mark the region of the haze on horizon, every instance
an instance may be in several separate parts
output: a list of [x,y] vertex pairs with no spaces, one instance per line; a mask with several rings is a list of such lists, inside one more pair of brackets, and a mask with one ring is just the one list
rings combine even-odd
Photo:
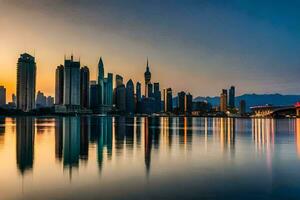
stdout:
[[296,1],[246,0],[241,1],[237,0],[228,1],[216,0],[166,0],[162,1],[156,0],[143,1],[133,0],[125,1],[116,0],[0,0],[0,85],[4,85],[7,89],[8,101],[15,90],[16,74],[16,63],[20,54],[24,52],[35,54],[37,66],[37,89],[54,96],[55,67],[63,63],[64,56],[73,53],[75,57],[80,58],[82,66],[87,65],[91,72],[91,79],[96,79],[97,73],[97,64],[100,56],[104,57],[105,73],[110,72],[122,75],[126,82],[129,78],[144,83],[143,74],[145,70],[147,56],[149,58],[153,81],[160,82],[162,88],[171,87],[177,92],[182,90],[191,92],[195,96],[218,96],[222,88],[228,88],[231,84],[236,86],[238,95],[244,93],[272,93],[295,94],[300,93],[300,80],[298,76],[300,64],[300,21],[300,2]]

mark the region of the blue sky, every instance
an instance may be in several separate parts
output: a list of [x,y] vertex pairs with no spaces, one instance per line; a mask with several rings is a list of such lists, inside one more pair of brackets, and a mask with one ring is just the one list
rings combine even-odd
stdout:
[[300,92],[300,81],[298,74],[300,63],[299,53],[300,49],[300,1],[234,0],[229,1],[181,0],[166,0],[162,1],[154,0],[145,1],[139,0],[112,0],[108,1],[98,0],[42,0],[38,1],[30,0],[0,0],[2,5],[0,9],[0,22],[4,32],[0,33],[2,45],[0,53],[7,58],[0,62],[0,68],[4,66],[15,70],[15,60],[20,52],[35,49],[40,75],[38,79],[38,87],[47,93],[54,94],[54,86],[49,86],[43,78],[44,74],[52,74],[56,66],[63,62],[63,55],[72,52],[81,58],[82,63],[87,65],[91,68],[92,78],[96,78],[96,66],[99,56],[103,56],[106,70],[124,75],[125,80],[131,79],[143,82],[143,73],[145,69],[146,57],[149,57],[154,81],[159,81],[163,87],[173,87],[175,92],[182,90],[191,91],[195,96],[218,95],[222,89],[236,84],[238,94],[245,93],[274,93],[295,94]]

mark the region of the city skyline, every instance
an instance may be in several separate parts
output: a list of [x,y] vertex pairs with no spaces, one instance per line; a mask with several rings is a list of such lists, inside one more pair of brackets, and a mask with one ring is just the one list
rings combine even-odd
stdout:
[[[228,3],[221,1],[192,1],[184,2],[176,1],[160,3],[156,1],[137,3],[131,7],[119,1],[110,2],[93,0],[88,3],[78,0],[70,2],[57,0],[53,1],[42,0],[37,2],[33,1],[1,0],[1,23],[4,31],[0,33],[1,51],[0,67],[6,72],[0,75],[0,85],[5,85],[7,89],[7,99],[11,101],[11,94],[15,92],[15,62],[20,53],[27,52],[35,56],[37,65],[37,89],[48,95],[54,96],[55,68],[61,61],[64,54],[68,55],[72,53],[80,58],[82,63],[90,68],[91,80],[95,80],[97,75],[97,65],[99,56],[103,56],[107,71],[116,74],[122,74],[126,83],[129,79],[142,82],[146,57],[149,57],[152,73],[160,83],[162,88],[172,87],[175,94],[180,91],[188,89],[195,96],[218,96],[220,88],[238,85],[237,95],[245,93],[271,93],[296,94],[300,92],[297,76],[299,61],[297,53],[300,49],[297,44],[299,31],[296,22],[299,15],[296,10],[298,2],[287,3],[266,1],[262,3],[258,1],[232,1]],[[23,22],[28,16],[32,21],[24,26]],[[173,81],[181,78],[190,81]],[[124,16],[124,20],[118,20]],[[49,84],[50,79],[53,84]]]

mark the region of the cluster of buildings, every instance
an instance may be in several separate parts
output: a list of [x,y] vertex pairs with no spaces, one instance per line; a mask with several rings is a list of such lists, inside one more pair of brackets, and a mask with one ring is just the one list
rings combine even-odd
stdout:
[[[238,113],[241,115],[245,115],[246,113],[246,104],[245,100],[241,100],[239,103],[239,108],[236,107],[235,102],[235,87],[233,86],[231,86],[229,90],[229,92],[228,91],[227,89],[222,89],[222,91],[220,95],[220,104],[219,111],[225,113]],[[229,93],[229,95],[227,94]]]
[[[103,59],[100,57],[98,64],[98,72],[97,80],[90,80],[90,69],[86,66],[81,66],[80,60],[75,60],[73,55],[64,59],[64,65],[57,66],[55,74],[55,98],[46,95],[42,92],[38,91],[36,96],[36,63],[34,57],[26,53],[20,55],[17,65],[17,85],[16,96],[13,94],[13,101],[7,105],[15,106],[17,110],[28,112],[44,108],[51,108],[51,112],[58,113],[74,113],[127,114],[131,115],[136,114],[161,114],[192,115],[199,115],[204,112],[209,113],[212,109],[211,105],[206,102],[194,102],[193,97],[190,93],[182,91],[177,94],[177,96],[173,97],[172,87],[161,90],[159,82],[152,82],[152,78],[148,58],[144,75],[144,86],[139,81],[135,83],[130,79],[125,83],[121,75],[115,75],[115,81],[113,85],[113,74],[109,73],[105,74]],[[217,111],[225,113],[228,112],[233,113],[236,111],[242,114],[245,113],[245,101],[240,101],[240,110],[235,107],[235,89],[233,85],[229,90],[229,96],[226,89],[223,89],[220,98],[220,105]],[[0,85],[0,106],[6,105],[6,89]],[[144,93],[142,91],[142,87],[144,87]]]

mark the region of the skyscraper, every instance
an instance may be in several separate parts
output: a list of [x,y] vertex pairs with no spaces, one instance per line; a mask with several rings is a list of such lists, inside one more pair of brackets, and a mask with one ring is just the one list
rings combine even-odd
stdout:
[[141,100],[141,84],[142,83],[138,82],[136,84],[136,94],[137,102],[140,102]]
[[123,77],[117,74],[116,77],[116,89],[119,85],[120,87],[123,83]]
[[148,85],[147,89],[148,87],[147,92],[148,92],[147,97],[153,97],[153,84],[152,83],[148,83],[147,87]]
[[46,107],[52,107],[54,104],[54,98],[52,96],[48,96],[46,100]]
[[155,99],[155,112],[160,112],[161,110],[161,93],[159,85],[159,83],[154,83],[154,90],[153,95]]
[[100,89],[99,94],[99,104],[102,105],[104,104],[104,89],[105,91],[104,86],[104,63],[103,65],[102,57],[100,57],[98,64],[98,79],[99,91]]
[[230,108],[234,108],[235,106],[235,87],[233,86],[231,86],[229,90],[229,106]]
[[172,112],[173,110],[172,95],[172,89],[170,88],[166,88],[168,89],[164,89],[164,111],[167,112]]
[[107,76],[107,81],[106,96],[105,94],[106,98],[106,104],[111,107],[113,103],[113,75],[112,73],[108,73]]
[[47,98],[44,94],[43,92],[39,91],[38,90],[36,97],[36,107],[39,108],[46,107],[46,104]]
[[17,99],[15,94],[12,94],[12,101],[15,107],[17,104]]
[[239,112],[241,116],[245,115],[246,111],[246,101],[244,100],[240,100],[239,108]]
[[36,80],[36,67],[35,58],[32,56],[26,53],[22,54],[21,54],[17,64],[17,108],[25,112],[27,112],[35,108],[35,102]]
[[193,96],[189,93],[188,92],[185,96],[184,104],[185,108],[184,106],[184,111],[186,114],[190,114],[192,112],[193,102]]
[[130,114],[134,114],[135,112],[135,108],[134,91],[134,85],[131,79],[127,82],[126,87],[126,112]]
[[64,67],[65,66],[61,65],[56,68],[56,72],[55,89],[55,104],[60,105],[64,104],[63,103],[64,91]]
[[220,111],[222,112],[226,112],[227,110],[227,90],[225,89],[223,89],[221,94],[220,97]]
[[148,84],[151,83],[151,72],[150,72],[148,59],[147,58],[147,63],[146,70],[144,74],[145,82],[145,97],[148,97]]
[[179,115],[180,114],[184,114],[185,110],[185,95],[186,95],[184,91],[182,91],[178,93],[178,104],[177,106]]
[[124,84],[121,85],[116,88],[116,107],[118,112],[123,113],[126,111],[126,89]]
[[99,87],[96,81],[91,81],[90,84],[90,108],[94,111],[96,110],[99,102],[98,97],[99,99]]
[[79,107],[80,105],[80,62],[78,61],[74,61],[73,59],[73,55],[72,55],[70,60],[65,60],[64,77],[64,105],[73,107],[75,106]]
[[4,86],[0,86],[0,106],[4,106],[6,103],[6,88]]
[[86,108],[86,109],[89,108],[89,87],[90,77],[89,68],[86,66],[84,66],[84,67],[80,69],[80,102],[81,107]]

